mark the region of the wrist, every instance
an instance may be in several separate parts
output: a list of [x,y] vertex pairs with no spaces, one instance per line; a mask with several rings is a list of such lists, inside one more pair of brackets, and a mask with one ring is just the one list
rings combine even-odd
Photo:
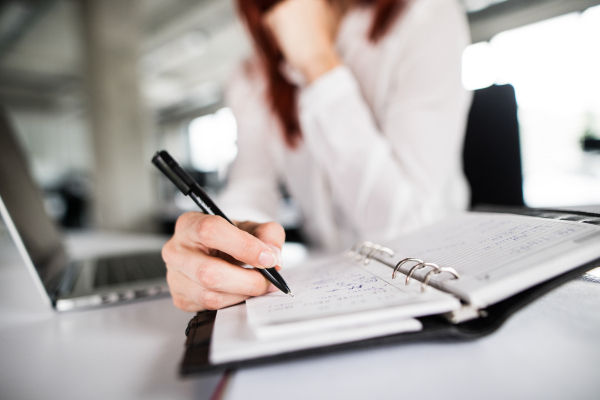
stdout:
[[300,68],[309,85],[321,76],[338,66],[342,64],[340,59],[334,51],[331,51],[314,57]]

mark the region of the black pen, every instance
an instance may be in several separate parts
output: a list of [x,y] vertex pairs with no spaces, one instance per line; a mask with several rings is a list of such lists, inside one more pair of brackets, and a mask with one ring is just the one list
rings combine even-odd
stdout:
[[[190,197],[199,207],[205,214],[220,216],[233,225],[235,225],[218,207],[195,180],[181,167],[169,153],[163,150],[156,153],[152,159],[152,163],[165,175],[170,179],[183,194]],[[262,275],[276,287],[283,292],[293,297],[293,295],[283,278],[274,267],[262,269],[256,268]]]

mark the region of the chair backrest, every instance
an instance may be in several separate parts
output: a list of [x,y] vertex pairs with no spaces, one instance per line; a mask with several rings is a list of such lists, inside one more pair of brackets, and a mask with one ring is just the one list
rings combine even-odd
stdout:
[[522,168],[515,92],[512,85],[494,86],[474,91],[474,96],[468,120],[467,129],[463,151],[463,164],[464,170],[471,187],[471,206],[482,204],[524,206]]

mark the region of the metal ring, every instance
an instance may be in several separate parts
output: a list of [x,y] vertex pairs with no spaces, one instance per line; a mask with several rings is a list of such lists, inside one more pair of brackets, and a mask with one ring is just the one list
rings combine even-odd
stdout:
[[362,259],[366,254],[368,252],[375,246],[372,242],[370,245],[365,245],[361,247],[360,248],[355,257],[356,262],[357,261],[361,261]]
[[[373,247],[373,248],[365,257],[364,261],[364,265],[368,265],[370,262],[371,258],[374,254],[378,252],[378,248],[377,247]],[[379,246],[377,245],[376,245],[374,246]]]
[[420,262],[412,267],[407,275],[407,277],[405,281],[405,285],[408,285],[413,274],[413,272],[424,267],[422,266],[426,263],[424,262]]
[[460,277],[458,273],[457,273],[455,269],[448,267],[437,267],[437,269],[435,269],[429,272],[422,283],[421,287],[421,291],[424,292],[429,283],[430,280],[433,275],[439,274],[443,272],[448,272],[452,274],[455,278],[455,279],[459,279]]
[[454,268],[448,267],[440,267],[438,273],[447,272],[452,274],[455,278],[455,279],[459,279],[460,277],[456,270]]
[[369,241],[362,241],[354,244],[351,249],[348,253],[348,256],[352,258],[356,253],[356,251],[360,248],[365,247],[363,246],[372,247],[373,245],[373,243]]
[[406,277],[405,284],[406,285],[408,285],[413,274],[413,272],[417,270],[422,268],[425,263],[423,261],[413,266],[409,271],[409,272]]
[[365,251],[369,251],[372,247],[373,243],[368,242],[360,246],[354,251],[351,253],[355,256],[353,257],[355,261],[360,261],[364,255]]
[[394,255],[394,253],[391,249],[375,244],[374,244],[371,251],[366,255],[364,262],[365,266],[369,264],[372,257],[379,252],[387,254],[391,257],[395,256]]
[[365,257],[364,262],[365,265],[368,265],[370,262],[371,257],[376,253],[381,246],[374,244],[370,251],[368,253]]
[[[416,258],[406,258],[397,263],[393,271],[392,275],[392,279],[395,279],[397,272],[398,270],[399,272],[400,267],[407,262],[412,262],[410,261],[417,262],[420,264],[424,263],[424,261]],[[407,285],[408,283],[408,279],[406,283]]]
[[437,264],[431,263],[427,263],[423,262],[416,265],[410,270],[404,285],[408,285],[410,279],[414,271],[424,268],[428,267],[432,267],[434,269],[431,271],[436,271],[440,268]]
[[436,265],[431,263],[419,262],[419,263],[415,265],[410,269],[406,279],[405,281],[405,285],[408,285],[412,276],[414,272],[420,269],[424,268],[428,266],[432,266],[434,268],[438,267]]

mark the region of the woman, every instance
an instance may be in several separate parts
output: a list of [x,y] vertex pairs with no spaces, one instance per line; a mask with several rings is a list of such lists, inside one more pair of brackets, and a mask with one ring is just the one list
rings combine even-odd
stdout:
[[[303,212],[305,229],[312,242],[322,248],[338,250],[364,238],[381,241],[435,222],[467,207],[468,191],[459,160],[470,98],[460,83],[461,54],[468,41],[468,29],[465,18],[456,0],[335,0],[239,0],[240,9],[256,44],[257,56],[247,62],[231,83],[228,97],[239,126],[239,155],[231,171],[229,187],[221,202],[226,213],[235,219],[273,220],[278,198],[277,183],[283,181]],[[282,229],[275,224],[245,223],[239,226],[250,234],[228,227],[219,220],[194,213],[182,216],[178,222],[175,235],[162,251],[169,269],[168,278],[176,306],[190,311],[219,308],[265,292],[270,287],[256,271],[240,269],[216,256],[223,253],[257,268],[278,264],[278,251],[284,239]]]

